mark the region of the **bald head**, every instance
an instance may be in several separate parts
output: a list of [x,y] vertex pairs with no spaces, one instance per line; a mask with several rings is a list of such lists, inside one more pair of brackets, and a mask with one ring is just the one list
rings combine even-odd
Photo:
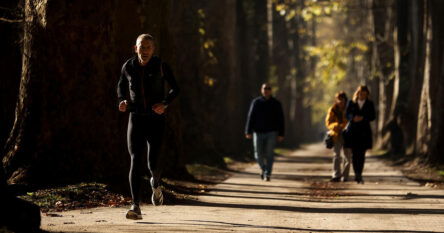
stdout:
[[154,38],[149,34],[143,34],[139,35],[136,41],[136,45],[134,47],[136,55],[137,54],[139,62],[142,65],[146,65],[149,61],[153,55],[155,49],[154,44]]

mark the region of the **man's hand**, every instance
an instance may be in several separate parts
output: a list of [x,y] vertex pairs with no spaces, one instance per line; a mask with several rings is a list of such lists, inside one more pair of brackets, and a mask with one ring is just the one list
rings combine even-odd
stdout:
[[359,122],[363,120],[363,116],[361,116],[357,115],[359,116],[354,116],[353,119],[354,122]]
[[124,100],[120,102],[119,105],[119,111],[124,112],[126,112],[128,104],[127,100]]
[[245,138],[248,139],[252,139],[252,134],[245,134]]
[[152,110],[159,115],[163,114],[165,112],[166,106],[166,105],[162,103],[158,103],[154,105],[153,104]]
[[278,136],[277,139],[278,142],[282,142],[284,139],[284,137],[282,136]]
[[343,127],[339,126],[341,125],[336,125],[335,127],[334,125],[333,131],[337,131],[337,132],[341,131]]

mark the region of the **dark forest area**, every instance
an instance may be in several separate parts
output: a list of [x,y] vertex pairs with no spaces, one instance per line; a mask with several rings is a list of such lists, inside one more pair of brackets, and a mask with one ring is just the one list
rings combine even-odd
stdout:
[[444,0],[220,0],[216,1],[196,0],[119,0],[113,1],[5,0],[0,3],[0,81],[0,140],[3,168],[1,172],[2,190],[6,184],[65,184],[90,181],[127,185],[129,162],[126,141],[127,114],[118,112],[116,88],[122,64],[133,55],[133,46],[138,35],[149,32],[156,38],[156,54],[170,64],[181,89],[180,95],[168,108],[167,123],[162,150],[162,165],[166,177],[179,178],[188,176],[186,164],[200,163],[223,167],[227,158],[238,160],[252,159],[251,141],[245,139],[244,130],[249,104],[259,94],[261,83],[268,82],[273,86],[275,97],[282,102],[286,123],[286,138],[280,147],[295,148],[304,143],[320,141],[327,109],[333,103],[334,93],[343,89],[350,97],[359,84],[370,86],[371,98],[376,104],[377,120],[372,124],[376,148],[389,151],[393,155],[415,159],[431,166],[444,165],[444,120],[444,26],[443,22]]

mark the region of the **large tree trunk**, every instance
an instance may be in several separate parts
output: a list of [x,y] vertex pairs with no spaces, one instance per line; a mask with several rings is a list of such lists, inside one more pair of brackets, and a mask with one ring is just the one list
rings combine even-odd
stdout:
[[25,2],[24,13],[23,55],[22,62],[22,73],[18,98],[16,106],[16,112],[15,121],[8,140],[5,146],[5,155],[3,158],[3,162],[6,168],[6,177],[13,175],[13,181],[24,177],[28,173],[28,168],[33,161],[31,154],[35,150],[36,142],[33,138],[34,125],[35,118],[33,118],[32,113],[38,100],[31,99],[31,87],[38,84],[37,80],[33,77],[33,73],[40,67],[30,65],[34,62],[36,55],[35,48],[41,45],[42,35],[47,22],[46,15],[47,2],[43,0],[41,1],[35,1],[29,0]]
[[[0,110],[0,154],[3,149],[14,122],[14,112],[20,80],[21,64],[21,45],[20,43],[23,29],[22,26],[23,24],[17,16],[13,14],[10,14],[11,20],[16,20],[11,22],[0,20],[0,33],[2,36],[2,43],[0,43],[0,51],[2,51],[0,55],[0,72],[2,75],[0,85],[0,106],[3,106]],[[6,0],[1,2],[2,12],[9,8],[11,12],[20,12],[19,9],[23,8],[21,1],[17,0]]]
[[[386,123],[380,121],[378,129],[380,136],[379,145],[384,148],[389,148],[393,153],[401,155],[411,152],[415,145],[414,141],[416,131],[411,125],[417,125],[417,113],[419,98],[419,89],[415,88],[420,82],[419,76],[420,66],[418,60],[422,51],[419,46],[421,42],[419,23],[420,11],[417,1],[397,1],[396,6],[396,27],[394,33],[394,58],[395,64],[393,84],[391,88],[382,88],[383,84],[380,85],[380,118],[385,117]],[[384,103],[390,103],[389,111],[381,109]],[[384,93],[392,93],[392,98],[384,100]],[[391,22],[391,19],[386,22]],[[406,151],[408,147],[410,150]]]
[[219,96],[214,96],[213,103],[207,103],[210,107],[215,109],[211,112],[205,114],[211,114],[213,119],[212,126],[209,130],[216,144],[216,152],[223,156],[238,157],[241,153],[245,152],[244,146],[246,146],[244,138],[244,116],[242,113],[247,106],[241,106],[241,84],[239,81],[239,66],[237,47],[238,40],[237,31],[237,17],[236,10],[237,6],[236,1],[231,0],[209,2],[207,7],[208,17],[207,21],[208,25],[208,39],[213,39],[216,41],[214,49],[214,55],[217,60],[217,64],[210,64],[207,68],[205,75],[215,79],[215,85],[207,85],[206,90],[206,96],[210,96],[217,92]]
[[[21,199],[15,197],[15,195],[9,188],[6,181],[7,179],[3,166],[0,166],[0,228],[7,227],[7,229],[16,232],[39,232],[41,219],[39,206],[29,203]],[[24,27],[25,33],[36,30],[37,32],[45,23],[44,15],[39,15],[33,14],[34,7],[33,2],[27,0],[25,3],[25,18]],[[30,82],[23,83],[24,76],[30,75],[24,71],[20,88],[20,97],[17,108],[17,114],[23,117],[14,123],[24,127],[29,123],[29,116],[26,112],[25,104],[30,102],[29,96],[24,91],[29,83]],[[14,128],[15,130],[13,135],[18,138],[18,143],[11,149],[17,150],[22,149],[17,146],[22,146],[25,135],[23,128],[17,128],[16,124]],[[36,42],[36,38],[28,37],[24,36],[24,54],[31,55],[30,50],[32,46],[32,42]],[[46,2],[42,1],[38,3],[43,7],[35,11],[44,12]],[[29,65],[29,57],[24,56],[23,61],[24,66]],[[4,160],[3,153],[0,155],[0,159]],[[11,143],[9,143],[7,148],[11,148]]]
[[423,7],[418,1],[412,0],[409,3],[408,15],[409,23],[409,63],[408,68],[409,91],[404,93],[407,97],[406,103],[403,107],[404,110],[400,116],[400,125],[403,131],[406,154],[414,154],[416,143],[416,128],[410,126],[418,124],[418,111],[421,92],[421,86],[423,75],[423,63],[425,51],[424,44],[424,35],[422,31]]
[[239,40],[237,24],[238,21],[237,16],[237,0],[227,0],[225,4],[225,26],[223,26],[224,32],[221,37],[226,53],[222,56],[229,58],[227,62],[227,68],[223,74],[229,81],[227,92],[227,103],[226,110],[231,114],[227,114],[228,118],[228,121],[233,128],[228,128],[221,126],[227,131],[225,131],[232,149],[232,150],[227,153],[238,155],[245,151],[244,128],[244,119],[247,117],[241,113],[245,112],[242,110],[249,107],[242,105],[242,89],[241,82],[239,82],[240,76],[240,71],[239,62],[240,56],[238,53],[238,48]]
[[390,112],[390,116],[394,117],[399,114],[400,110],[399,109],[403,103],[403,99],[406,87],[405,88],[405,84],[409,81],[405,79],[408,77],[407,73],[408,69],[407,69],[409,54],[407,41],[408,31],[407,33],[408,25],[407,17],[408,9],[408,2],[401,0],[397,0],[396,9],[397,9],[396,16],[396,26],[394,32],[394,52],[395,70],[393,92],[393,97],[392,104]]
[[393,87],[390,91],[392,94],[391,106],[389,112],[388,121],[385,127],[389,132],[390,142],[390,148],[393,153],[398,154],[405,154],[404,135],[400,127],[400,119],[405,110],[404,110],[406,102],[406,93],[409,89],[408,74],[408,69],[410,52],[408,46],[408,23],[407,19],[408,11],[408,1],[396,1],[396,12],[395,29],[393,33],[394,51],[394,76]]
[[442,162],[443,158],[442,153],[444,149],[442,145],[444,124],[442,120],[444,113],[443,106],[444,76],[443,66],[444,54],[444,44],[441,39],[444,35],[444,28],[441,23],[442,19],[441,13],[444,8],[444,2],[429,0],[431,1],[425,1],[425,18],[426,44],[425,63],[424,76],[419,109],[417,135],[417,153],[425,158],[425,160],[431,162]]
[[425,2],[425,15],[424,19],[425,41],[425,54],[424,75],[423,84],[421,90],[421,95],[418,116],[416,151],[419,155],[427,155],[429,148],[429,144],[431,133],[431,114],[430,85],[430,81],[431,51],[432,44],[431,42],[432,38],[431,17],[430,7],[427,0]]
[[427,158],[431,163],[444,162],[444,156],[442,155],[444,151],[444,146],[442,142],[444,139],[444,123],[443,119],[444,113],[444,42],[441,38],[444,38],[444,29],[442,12],[444,12],[444,1],[430,0],[431,25],[432,33],[430,59],[431,57],[429,80],[430,80],[429,89],[430,100],[429,111],[432,114],[430,119],[431,123],[429,149]]
[[393,56],[392,37],[390,36],[393,29],[393,15],[391,7],[389,7],[385,10],[380,10],[388,3],[385,1],[374,0],[373,5],[374,10],[372,15],[375,39],[373,46],[373,69],[378,78],[378,103],[377,101],[378,109],[377,134],[377,143],[379,148],[388,148],[390,135],[386,129],[388,121],[390,107],[391,105],[391,95],[389,90],[393,83],[390,77],[393,72]]

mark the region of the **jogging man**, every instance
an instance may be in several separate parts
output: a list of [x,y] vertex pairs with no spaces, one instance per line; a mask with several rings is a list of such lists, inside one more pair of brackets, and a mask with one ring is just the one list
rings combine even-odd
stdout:
[[[139,206],[140,202],[140,188],[143,170],[141,164],[146,148],[148,152],[148,165],[151,175],[150,183],[153,193],[151,199],[153,205],[161,205],[163,202],[163,195],[159,185],[160,177],[159,170],[157,166],[165,123],[165,112],[169,103],[179,94],[179,88],[176,82],[171,69],[167,64],[161,61],[159,57],[153,56],[155,49],[154,38],[148,34],[141,34],[137,39],[134,47],[136,55],[123,64],[117,90],[119,102],[119,111],[124,112],[130,111],[127,135],[128,150],[131,157],[131,165],[129,175],[129,181],[133,203],[130,209],[126,214],[126,218],[135,220],[142,219],[141,211]],[[165,81],[170,88],[166,96],[164,89]]]

